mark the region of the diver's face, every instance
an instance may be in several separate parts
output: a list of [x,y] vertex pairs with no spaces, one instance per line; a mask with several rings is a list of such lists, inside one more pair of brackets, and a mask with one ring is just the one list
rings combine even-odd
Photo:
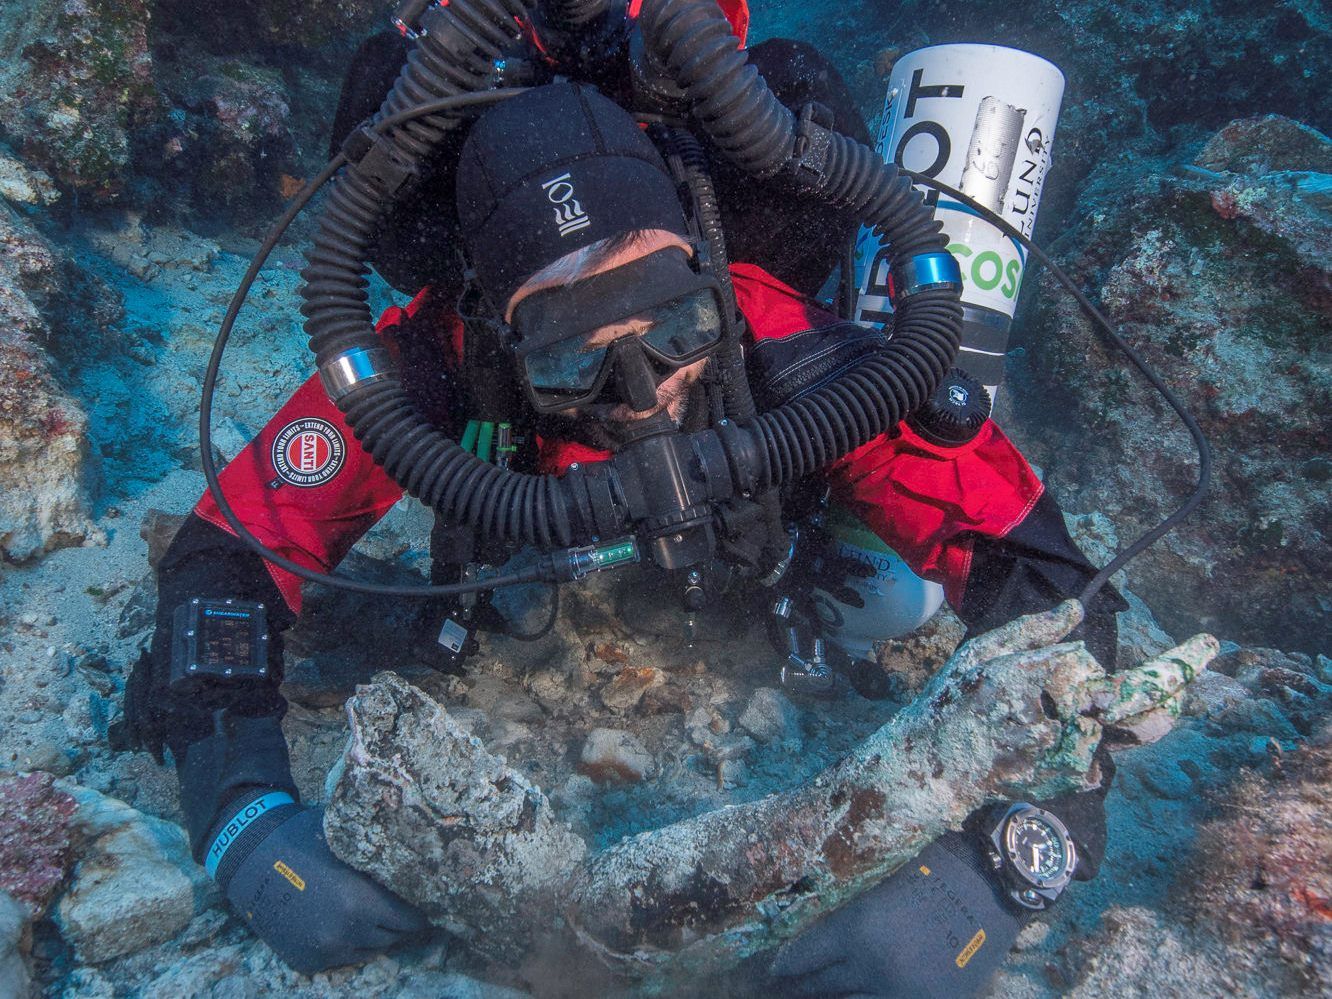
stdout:
[[[626,403],[594,403],[572,408],[566,412],[574,416],[585,415],[603,422],[625,422],[643,419],[665,412],[678,424],[682,419],[690,388],[700,377],[707,363],[706,357],[676,370],[657,387],[657,405],[649,410],[636,412]],[[590,278],[610,271],[666,248],[678,247],[692,257],[694,249],[678,235],[662,230],[654,230],[641,241],[618,251],[580,275],[580,279]],[[650,327],[648,322],[630,319],[598,327],[585,342],[587,347],[605,346],[627,336],[640,336]],[[541,282],[535,281],[523,285],[512,295],[505,308],[505,322],[511,321],[515,307],[525,298],[537,292],[561,285],[559,279]]]

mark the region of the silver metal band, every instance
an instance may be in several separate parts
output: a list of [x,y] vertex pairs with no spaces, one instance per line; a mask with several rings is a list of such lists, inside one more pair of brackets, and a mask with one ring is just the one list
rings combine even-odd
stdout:
[[386,348],[376,347],[371,349],[355,348],[338,355],[321,365],[319,372],[322,384],[330,399],[336,403],[358,387],[369,382],[391,376],[391,361]]

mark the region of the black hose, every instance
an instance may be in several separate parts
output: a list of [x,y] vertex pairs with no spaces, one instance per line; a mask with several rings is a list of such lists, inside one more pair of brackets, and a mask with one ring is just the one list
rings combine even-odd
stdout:
[[[398,176],[409,177],[419,170],[456,119],[423,110],[485,88],[493,63],[522,36],[520,25],[529,12],[520,0],[456,0],[447,7],[431,7],[422,17],[423,34],[378,115],[377,173],[353,162],[333,186],[303,272],[302,311],[310,344],[320,366],[345,351],[378,347],[366,291],[367,258],[379,221],[395,192],[386,188],[384,160]],[[593,524],[570,515],[580,506],[562,479],[519,475],[489,464],[460,448],[418,414],[397,378],[361,386],[338,403],[359,443],[405,490],[449,518],[473,524],[485,535],[520,540],[549,549],[592,539]]]
[[537,630],[530,632],[522,632],[511,630],[504,632],[507,636],[521,642],[536,642],[547,636],[553,630],[558,619],[560,604],[560,593],[559,586],[555,584],[550,584],[550,601],[545,622]]
[[[770,177],[785,169],[793,173],[793,194],[802,188],[835,206],[850,208],[892,248],[898,263],[920,254],[947,252],[942,225],[912,186],[911,180],[869,147],[835,131],[804,126],[799,136],[795,117],[775,97],[735,42],[729,23],[713,0],[648,0],[640,17],[647,49],[679,85],[696,116],[722,154],[756,177]],[[924,291],[900,302],[895,317],[894,335],[886,350],[835,382],[755,420],[764,465],[758,481],[771,486],[810,473],[888,429],[928,399],[956,357],[962,322],[959,289]],[[806,158],[798,140],[823,142],[822,158]]]
[[[541,567],[479,581],[428,586],[375,584],[315,571],[285,557],[264,545],[239,519],[221,489],[211,443],[211,422],[212,404],[222,359],[241,308],[255,279],[273,250],[292,222],[318,192],[345,164],[345,156],[338,154],[299,192],[272,228],[251,261],[225,313],[207,365],[202,384],[199,423],[201,466],[208,488],[222,515],[239,539],[268,561],[300,578],[352,591],[386,596],[433,597],[455,596],[544,579],[545,575]],[[437,102],[418,110],[424,113],[454,113],[473,105],[492,103],[512,96],[514,92],[493,92],[457,97]]]
[[721,385],[723,390],[725,415],[746,424],[758,414],[745,369],[742,342],[744,325],[736,307],[734,289],[729,269],[729,258],[723,233],[721,215],[703,147],[693,135],[682,129],[662,128],[660,134],[668,150],[678,157],[683,177],[692,195],[701,234],[705,241],[712,266],[712,272],[719,284],[726,309],[724,337],[717,354],[722,366]]
[[[433,6],[421,17],[424,33],[380,111],[373,169],[352,162],[334,187],[303,271],[304,324],[320,367],[341,353],[378,347],[366,294],[367,255],[379,221],[401,182],[415,174],[454,119],[429,111],[433,104],[485,85],[492,66],[506,46],[518,42],[527,12],[520,0],[455,0],[445,7]],[[397,378],[360,383],[337,402],[358,441],[397,483],[451,521],[470,524],[486,536],[514,539],[548,548],[582,544],[628,527],[628,512],[616,483],[617,465],[562,477],[525,475],[498,468],[463,450],[418,414]],[[724,448],[738,478],[765,488],[807,474],[892,426],[930,395],[957,351],[961,320],[955,292],[926,292],[899,307],[897,332],[884,355],[795,404],[756,418],[746,382],[733,357],[732,405],[750,440]],[[684,82],[701,120],[725,151],[752,172],[769,172],[790,160],[796,144],[794,120],[736,48],[729,24],[710,0],[650,0],[644,35]],[[835,134],[814,189],[829,201],[852,206],[897,246],[916,252],[943,251],[943,236],[917,194],[870,150]],[[721,483],[722,496],[730,495],[731,483]]]
[[[712,180],[707,155],[698,139],[684,129],[662,129],[666,145],[677,157],[694,202],[701,234],[706,242],[713,272],[721,288],[724,306],[728,311],[725,334],[718,356],[721,368],[720,379],[725,417],[747,425],[756,418],[757,412],[745,365],[742,336],[745,326],[736,304],[720,210]],[[766,536],[761,558],[770,567],[777,564],[786,554],[789,540],[784,524],[780,496],[774,488],[759,490],[754,498],[763,509]]]

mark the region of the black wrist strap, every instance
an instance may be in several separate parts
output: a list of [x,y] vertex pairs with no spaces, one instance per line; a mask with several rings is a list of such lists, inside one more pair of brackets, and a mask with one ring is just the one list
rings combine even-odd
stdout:
[[987,849],[976,837],[962,834],[944,836],[935,842],[955,858],[966,865],[989,885],[1005,910],[1024,926],[1042,912],[1022,905],[1013,899],[998,872],[988,860]]

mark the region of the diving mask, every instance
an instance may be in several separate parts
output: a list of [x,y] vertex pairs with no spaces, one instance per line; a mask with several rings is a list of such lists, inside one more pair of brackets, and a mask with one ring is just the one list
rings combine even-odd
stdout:
[[[675,371],[708,355],[719,344],[722,334],[722,297],[716,281],[693,270],[684,251],[671,247],[568,286],[542,290],[523,299],[514,310],[515,354],[534,409],[543,413],[557,412],[600,399],[612,378],[618,399],[642,413],[656,404],[656,387]],[[602,341],[596,334],[608,325],[633,322],[640,330]]]

